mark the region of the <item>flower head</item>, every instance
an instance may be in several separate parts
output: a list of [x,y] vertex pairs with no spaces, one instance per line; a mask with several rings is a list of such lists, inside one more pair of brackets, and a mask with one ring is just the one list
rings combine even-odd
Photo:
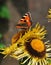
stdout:
[[[20,36],[20,38],[18,40],[15,44],[11,45],[10,47],[8,47],[8,49],[6,48],[4,52],[2,52],[3,54],[10,55],[12,57],[16,58],[17,60],[21,60],[21,64],[25,64],[27,62],[27,65],[47,65],[48,64],[48,61],[46,61],[51,59],[51,44],[49,43],[49,41],[45,42],[43,41],[45,37],[46,31],[44,26],[42,28],[38,22],[34,28],[30,29],[27,32],[25,32],[25,34],[23,36]],[[8,50],[9,52],[7,52]],[[10,50],[10,51],[9,50]]]
[[51,9],[49,9],[47,17],[48,18],[48,22],[51,22]]
[[45,42],[43,40],[45,36],[46,32],[47,31],[43,28],[45,27],[43,25],[42,29],[38,23],[35,27],[34,29],[33,27],[33,29],[26,32],[25,35],[24,35],[18,40],[16,44],[17,44],[17,51],[14,52],[12,56],[13,57],[17,59],[18,60],[22,59],[21,60],[21,64],[26,64],[24,63],[28,62],[27,65],[44,65],[48,64],[48,61],[46,60],[51,59],[51,55],[50,50],[51,52],[51,47],[50,43],[47,42],[49,41]]
[[48,13],[49,13],[47,17],[50,18],[51,18],[51,9],[49,9]]

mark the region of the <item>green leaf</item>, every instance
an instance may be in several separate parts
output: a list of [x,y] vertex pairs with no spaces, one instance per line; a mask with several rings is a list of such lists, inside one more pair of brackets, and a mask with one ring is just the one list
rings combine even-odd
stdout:
[[1,8],[0,6],[1,10],[0,13],[0,17],[4,18],[8,18],[9,20],[10,16],[10,13],[7,7],[6,6],[2,6]]
[[0,49],[6,48],[4,47],[6,46],[2,43],[0,43]]
[[2,38],[2,34],[0,34],[0,40]]
[[50,63],[48,64],[51,64],[51,60],[46,60]]

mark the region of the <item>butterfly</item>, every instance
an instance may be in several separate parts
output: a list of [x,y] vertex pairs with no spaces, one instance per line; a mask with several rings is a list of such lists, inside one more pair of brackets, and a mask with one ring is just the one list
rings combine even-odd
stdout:
[[16,28],[22,29],[26,29],[24,30],[22,30],[14,35],[12,38],[12,44],[17,42],[17,41],[20,37],[20,35],[24,35],[25,31],[27,31],[30,27],[32,24],[30,13],[29,12],[27,13],[21,18],[16,26]]
[[16,26],[16,28],[25,29],[29,28],[32,24],[30,12],[27,13],[21,18]]

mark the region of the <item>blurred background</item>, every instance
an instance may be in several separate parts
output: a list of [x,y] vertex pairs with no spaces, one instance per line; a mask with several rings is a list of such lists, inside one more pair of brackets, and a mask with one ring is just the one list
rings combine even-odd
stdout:
[[[11,43],[12,36],[18,32],[18,28],[17,30],[16,27],[15,27],[17,23],[26,12],[30,12],[31,14],[33,25],[31,26],[33,26],[38,22],[42,25],[46,26],[47,32],[48,32],[47,37],[46,41],[47,40],[51,40],[51,22],[48,22],[48,19],[46,17],[48,13],[49,8],[51,8],[51,0],[0,0],[0,48],[2,48],[6,46],[9,46]],[[8,57],[4,59],[2,57],[4,56],[0,54],[0,65],[19,65],[18,61],[12,58]]]

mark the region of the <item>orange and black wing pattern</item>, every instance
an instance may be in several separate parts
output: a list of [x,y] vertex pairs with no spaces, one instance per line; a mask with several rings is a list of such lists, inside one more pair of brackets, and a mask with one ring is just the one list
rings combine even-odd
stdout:
[[16,28],[25,29],[29,28],[32,24],[30,13],[31,12],[29,12],[25,14],[19,21],[16,26]]

